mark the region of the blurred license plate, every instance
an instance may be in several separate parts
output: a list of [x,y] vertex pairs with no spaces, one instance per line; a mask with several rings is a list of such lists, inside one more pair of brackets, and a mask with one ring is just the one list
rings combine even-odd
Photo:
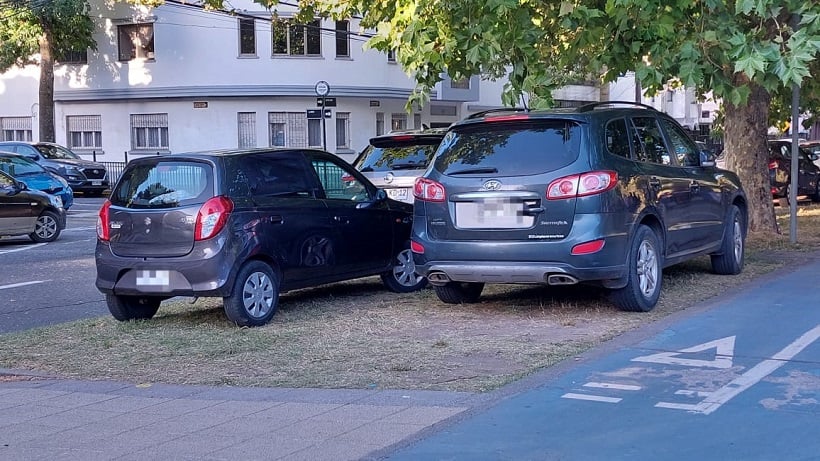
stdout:
[[170,275],[168,270],[136,270],[136,286],[168,286],[170,283]]
[[523,202],[514,202],[503,199],[485,199],[484,201],[468,202],[456,202],[455,206],[456,222],[457,227],[466,228],[501,229],[527,228],[531,227],[534,217],[523,215]]
[[395,200],[405,200],[408,196],[408,189],[402,188],[393,188],[391,189],[387,189],[388,198],[389,197]]
[[102,181],[92,181],[92,185],[93,185],[97,186],[102,185]]

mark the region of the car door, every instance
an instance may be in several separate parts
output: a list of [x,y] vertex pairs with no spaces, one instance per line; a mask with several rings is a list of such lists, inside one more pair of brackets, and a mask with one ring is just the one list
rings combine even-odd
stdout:
[[337,252],[339,270],[345,274],[361,274],[374,273],[387,268],[396,250],[393,246],[393,225],[387,200],[376,200],[377,189],[352,167],[339,159],[316,152],[308,152],[310,163],[322,188],[324,200],[345,244]]
[[13,178],[0,172],[0,235],[18,235],[33,230],[34,224],[36,217],[36,204],[28,195],[25,191],[21,191]]
[[694,142],[687,136],[676,122],[663,117],[659,119],[667,137],[670,149],[674,154],[674,159],[678,166],[674,174],[682,178],[688,183],[689,197],[684,219],[689,227],[691,240],[687,244],[687,250],[696,251],[721,241],[724,228],[723,222],[726,218],[727,210],[724,205],[721,185],[719,181],[720,176],[713,169],[701,167],[700,150]]

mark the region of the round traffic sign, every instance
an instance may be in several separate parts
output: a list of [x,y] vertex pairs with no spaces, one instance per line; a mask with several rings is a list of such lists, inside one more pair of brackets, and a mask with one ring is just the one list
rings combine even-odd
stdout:
[[318,96],[325,96],[329,93],[330,89],[330,85],[325,81],[321,80],[316,83],[315,87],[315,91]]

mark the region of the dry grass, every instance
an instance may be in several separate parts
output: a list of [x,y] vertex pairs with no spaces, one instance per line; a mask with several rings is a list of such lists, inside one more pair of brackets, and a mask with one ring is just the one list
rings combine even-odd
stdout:
[[342,388],[387,388],[486,391],[574,355],[615,336],[729,290],[784,265],[795,263],[820,247],[820,206],[799,210],[799,245],[789,244],[787,209],[777,211],[784,236],[749,235],[746,270],[737,277],[711,275],[708,257],[669,268],[664,274],[664,289],[658,308],[646,314],[620,312],[607,302],[603,291],[587,287],[557,288],[503,285],[488,286],[478,305],[442,305],[430,289],[404,296],[385,292],[376,277],[285,294],[273,322],[263,328],[240,329],[226,322],[218,299],[202,299],[192,304],[181,299],[164,303],[157,317],[150,321],[123,323],[104,317],[0,336],[0,367],[24,369],[73,378],[192,384]]

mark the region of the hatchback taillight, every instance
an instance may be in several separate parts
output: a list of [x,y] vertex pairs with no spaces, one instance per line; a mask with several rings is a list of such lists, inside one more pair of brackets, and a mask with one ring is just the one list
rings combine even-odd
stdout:
[[233,208],[233,203],[229,198],[222,196],[218,196],[210,199],[202,205],[197,214],[195,225],[194,240],[198,241],[208,239],[220,232],[224,227]]
[[547,188],[546,196],[548,200],[564,199],[592,195],[602,193],[614,188],[617,183],[617,173],[613,171],[594,171],[576,175],[566,176],[552,181]]
[[103,241],[110,241],[109,220],[109,209],[112,203],[108,200],[106,200],[101,207],[98,213],[98,217],[96,225],[96,230],[98,238]]
[[779,164],[777,160],[774,160],[769,163],[768,167],[770,170],[779,168]]
[[435,181],[425,178],[416,178],[414,185],[414,194],[415,198],[426,201],[437,202],[443,202],[446,196],[446,192],[443,185]]

